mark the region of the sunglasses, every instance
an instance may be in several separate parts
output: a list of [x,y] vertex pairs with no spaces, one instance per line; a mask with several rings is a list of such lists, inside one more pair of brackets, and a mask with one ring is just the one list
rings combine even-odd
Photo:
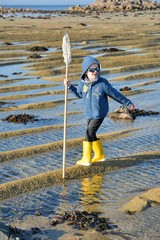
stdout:
[[99,72],[100,72],[100,68],[98,67],[94,68],[89,68],[88,71],[92,73],[96,71]]

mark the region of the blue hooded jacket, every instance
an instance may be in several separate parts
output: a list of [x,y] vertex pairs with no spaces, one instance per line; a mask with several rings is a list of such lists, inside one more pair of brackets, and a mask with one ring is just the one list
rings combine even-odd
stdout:
[[130,106],[134,104],[127,98],[114,88],[111,85],[105,78],[100,77],[100,73],[99,73],[97,81],[94,82],[90,84],[86,83],[84,79],[84,75],[85,73],[91,65],[97,63],[95,64],[99,64],[100,68],[101,66],[98,60],[90,56],[86,56],[88,57],[85,57],[82,63],[82,71],[81,78],[80,80],[77,88],[73,85],[71,84],[69,88],[72,93],[77,97],[79,98],[83,98],[84,113],[86,118],[89,119],[98,119],[105,118],[109,110],[108,97],[108,96],[115,100],[121,104],[128,106]]

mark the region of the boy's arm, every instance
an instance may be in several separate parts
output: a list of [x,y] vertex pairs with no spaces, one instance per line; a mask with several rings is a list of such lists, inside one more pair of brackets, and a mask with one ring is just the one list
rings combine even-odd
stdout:
[[129,109],[135,109],[135,107],[133,103],[132,104],[131,100],[127,98],[122,94],[114,88],[112,86],[109,82],[107,85],[107,87],[106,92],[108,96],[115,100],[116,101],[120,103],[129,107],[131,108]]
[[72,85],[68,79],[64,79],[64,85],[67,85],[68,88],[76,97],[81,98],[82,98],[82,93],[81,88],[82,90],[81,84],[78,85],[78,88],[76,88],[73,84]]

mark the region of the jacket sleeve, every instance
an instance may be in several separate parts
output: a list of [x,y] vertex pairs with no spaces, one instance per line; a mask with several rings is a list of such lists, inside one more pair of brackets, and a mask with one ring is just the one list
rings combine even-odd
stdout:
[[80,84],[79,84],[77,88],[72,84],[71,84],[69,88],[69,89],[76,97],[81,98],[82,98],[82,89],[81,91],[82,88]]
[[127,98],[122,94],[114,88],[113,88],[111,84],[107,81],[106,86],[105,84],[106,88],[105,90],[107,95],[113,99],[121,104],[128,106],[130,106],[134,104]]

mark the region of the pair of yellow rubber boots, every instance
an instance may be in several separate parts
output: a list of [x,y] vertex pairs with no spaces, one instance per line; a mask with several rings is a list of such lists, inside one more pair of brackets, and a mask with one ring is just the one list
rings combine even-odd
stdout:
[[[85,166],[90,166],[93,164],[91,163],[101,162],[106,160],[102,145],[102,143],[100,139],[97,140],[92,142],[84,141],[83,142],[83,156],[81,160],[77,161],[77,164]],[[92,149],[94,153],[94,157],[92,159]]]

